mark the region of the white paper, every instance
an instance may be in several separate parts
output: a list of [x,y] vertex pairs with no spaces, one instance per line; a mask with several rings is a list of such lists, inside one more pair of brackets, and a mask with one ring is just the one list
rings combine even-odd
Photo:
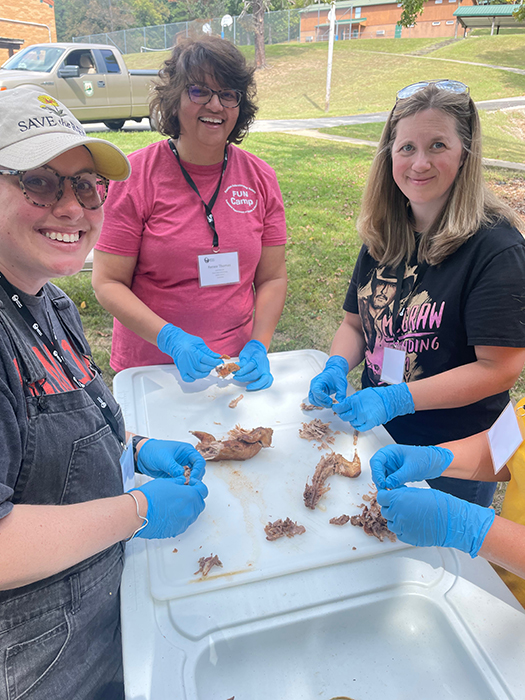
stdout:
[[123,452],[120,459],[120,463],[122,474],[124,492],[128,492],[135,487],[135,481],[134,458],[131,441],[129,441],[126,448]]
[[385,347],[383,356],[382,371],[380,379],[390,384],[399,384],[403,382],[404,378],[404,373],[406,354],[405,350],[400,350],[388,347]]
[[240,282],[239,264],[237,251],[227,253],[215,253],[198,256],[199,278],[199,282],[201,287],[236,284]]
[[510,402],[495,422],[488,432],[488,437],[495,475],[497,474],[508,461],[521,444],[523,440],[518,421],[514,408]]

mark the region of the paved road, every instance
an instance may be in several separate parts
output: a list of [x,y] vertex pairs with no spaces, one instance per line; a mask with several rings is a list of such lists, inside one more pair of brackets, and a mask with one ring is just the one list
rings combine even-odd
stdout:
[[[256,120],[250,132],[277,132],[282,131],[327,128],[344,125],[355,124],[362,124],[386,121],[389,111],[366,114],[334,117],[324,116],[316,118],[302,119],[270,120]],[[525,107],[525,95],[503,99],[481,101],[476,103],[478,108],[488,110],[510,109],[518,107]],[[150,130],[148,119],[144,119],[140,124],[133,121],[126,121],[123,131],[139,131]],[[86,131],[95,132],[110,131],[101,123],[85,125]]]

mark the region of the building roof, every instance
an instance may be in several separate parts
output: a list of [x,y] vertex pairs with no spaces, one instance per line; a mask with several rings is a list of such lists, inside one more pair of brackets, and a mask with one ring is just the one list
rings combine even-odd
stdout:
[[[360,24],[366,21],[367,17],[362,17],[355,19],[347,19],[335,20],[335,25],[341,25]],[[321,28],[325,28],[330,27],[330,23],[323,23],[315,26]]]
[[494,24],[495,27],[514,27],[525,24],[524,22],[519,22],[513,17],[513,13],[521,6],[517,4],[503,4],[499,5],[483,5],[461,6],[456,9],[453,14],[459,21],[462,26],[468,28],[477,28],[490,27]]
[[[345,0],[335,3],[336,12],[339,9],[375,6],[376,5],[393,4],[397,4],[397,0]],[[331,5],[327,3],[315,3],[299,10],[300,13],[315,12],[319,11],[324,12],[330,10]]]

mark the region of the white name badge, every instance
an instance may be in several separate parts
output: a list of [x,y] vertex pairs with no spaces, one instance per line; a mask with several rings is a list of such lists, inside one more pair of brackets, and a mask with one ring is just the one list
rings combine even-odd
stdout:
[[231,252],[229,253],[214,253],[198,256],[199,280],[200,287],[214,286],[236,284],[240,282],[238,252]]
[[384,350],[381,376],[380,380],[392,384],[401,384],[404,380],[404,373],[406,354],[405,350],[400,350],[393,348],[385,347]]
[[488,440],[494,468],[494,473],[497,474],[508,461],[520,446],[524,439],[521,433],[517,417],[514,408],[510,402],[495,422],[488,432]]

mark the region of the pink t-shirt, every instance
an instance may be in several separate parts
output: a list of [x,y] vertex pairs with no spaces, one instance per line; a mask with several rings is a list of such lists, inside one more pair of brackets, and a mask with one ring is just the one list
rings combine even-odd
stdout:
[[[240,284],[199,287],[197,256],[212,252],[213,234],[206,220],[202,202],[185,180],[167,141],[160,141],[131,154],[132,174],[128,181],[111,183],[105,208],[105,218],[102,234],[96,246],[100,251],[123,256],[138,256],[131,288],[135,295],[162,318],[189,333],[201,337],[212,350],[235,357],[250,338],[253,321],[254,297],[253,281],[263,246],[283,245],[287,241],[283,201],[274,170],[259,158],[232,145],[228,146],[228,162],[213,211],[221,252],[239,252]],[[170,363],[171,358],[115,320],[110,364],[115,371],[135,366]],[[204,201],[209,202],[219,181],[222,165],[199,166],[182,162],[196,184]]]

